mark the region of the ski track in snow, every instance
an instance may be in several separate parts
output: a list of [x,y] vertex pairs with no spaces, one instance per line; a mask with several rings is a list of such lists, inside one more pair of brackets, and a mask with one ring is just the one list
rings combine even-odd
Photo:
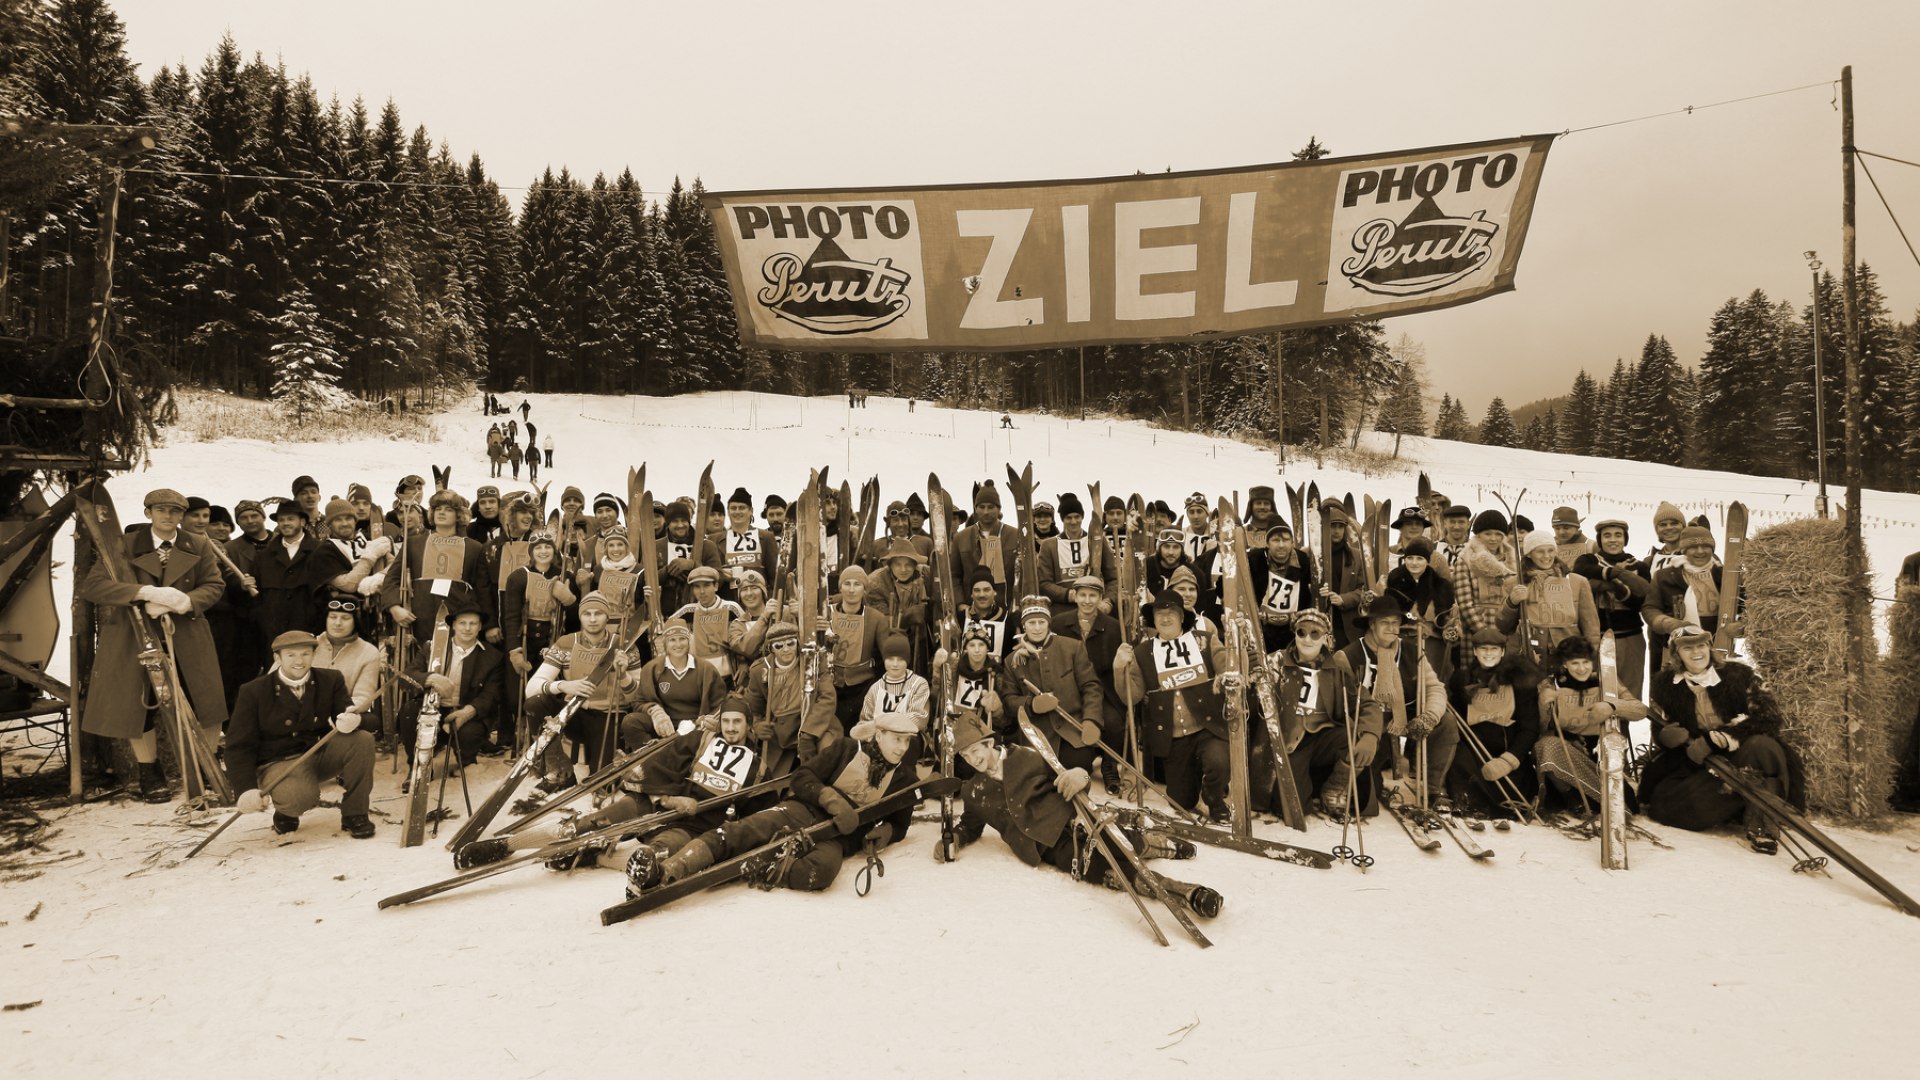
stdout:
[[[1022,865],[990,835],[947,867],[931,859],[937,825],[919,822],[864,900],[845,879],[817,896],[730,887],[611,928],[596,915],[623,895],[618,873],[523,869],[408,907],[378,912],[376,899],[450,874],[442,840],[398,848],[399,777],[383,757],[376,768],[376,839],[357,843],[337,830],[337,810],[309,811],[296,834],[274,838],[263,813],[243,819],[190,862],[179,861],[206,830],[180,826],[172,808],[121,801],[57,810],[51,853],[87,853],[0,890],[0,1003],[44,1002],[0,1017],[0,1050],[10,1076],[413,1076],[739,1075],[775,1069],[783,1076],[1243,1076],[1301,1066],[1321,1075],[1509,1076],[1907,1074],[1901,1031],[1920,989],[1920,927],[1837,866],[1832,880],[1790,874],[1788,856],[1758,857],[1732,838],[1655,828],[1676,851],[1633,842],[1631,871],[1602,872],[1597,847],[1540,827],[1477,834],[1497,855],[1490,865],[1416,851],[1385,818],[1366,828],[1373,869],[1310,870],[1203,846],[1197,859],[1155,868],[1221,890],[1228,902],[1200,951],[1160,912],[1173,946],[1157,949],[1125,896]],[[646,460],[657,498],[690,492],[710,456],[720,492],[797,493],[811,464],[855,482],[878,471],[885,498],[904,497],[935,470],[958,500],[983,476],[1005,492],[1005,464],[1034,460],[1041,495],[1102,489],[1168,499],[1273,481],[1273,454],[1240,444],[1126,424],[1022,414],[1003,432],[997,416],[878,398],[853,411],[843,399],[719,393],[667,400],[530,395],[534,422],[557,443],[551,506],[563,486],[622,492],[626,466]],[[1403,473],[1371,479],[1295,465],[1287,478],[1409,502],[1419,467],[1457,502],[1490,506],[1496,484],[1539,524],[1559,502],[1632,523],[1634,551],[1651,545],[1651,507],[1668,498],[1692,515],[1738,497],[1754,508],[1753,530],[1811,511],[1811,484],[1406,439]],[[165,484],[224,503],[281,492],[296,473],[314,474],[328,497],[363,479],[384,503],[400,475],[450,463],[463,494],[488,481],[478,404],[440,417],[443,444],[184,442],[157,450],[152,468],[109,484],[125,519],[136,520],[143,491]],[[1867,538],[1882,596],[1905,553],[1920,546],[1920,497],[1870,493]],[[1920,893],[1915,827],[1831,832],[1908,893]],[[1260,833],[1330,850],[1339,830],[1317,819],[1305,837],[1269,824]],[[491,760],[470,774],[477,800],[505,770]],[[62,613],[72,584],[55,573]]]

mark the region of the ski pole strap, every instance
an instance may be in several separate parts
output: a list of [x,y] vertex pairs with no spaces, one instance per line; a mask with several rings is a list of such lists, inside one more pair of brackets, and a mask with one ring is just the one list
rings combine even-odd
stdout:
[[884,876],[884,865],[879,856],[877,841],[869,837],[864,846],[864,866],[856,873],[855,880],[856,894],[862,898],[868,895],[876,878]]

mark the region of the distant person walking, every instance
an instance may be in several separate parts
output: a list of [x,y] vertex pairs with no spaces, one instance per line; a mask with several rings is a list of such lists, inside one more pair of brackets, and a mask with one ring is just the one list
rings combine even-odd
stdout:
[[554,445],[552,436],[548,435],[543,439],[542,446],[544,453],[544,463],[547,468],[553,468],[553,457]]
[[524,397],[522,401],[518,407],[523,421],[528,419],[530,412],[530,405]]

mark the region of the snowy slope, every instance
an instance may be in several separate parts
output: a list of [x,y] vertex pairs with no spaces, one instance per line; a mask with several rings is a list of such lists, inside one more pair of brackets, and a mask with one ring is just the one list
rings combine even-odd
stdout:
[[[736,887],[609,929],[595,915],[622,895],[617,874],[524,870],[409,908],[377,912],[376,899],[451,872],[443,849],[397,847],[398,777],[381,761],[375,797],[383,832],[366,844],[337,833],[333,810],[309,812],[299,833],[273,838],[263,814],[243,820],[190,863],[179,859],[205,833],[171,809],[124,802],[60,810],[49,853],[85,852],[0,889],[0,1003],[42,1003],[0,1016],[0,1055],[10,1076],[409,1076],[744,1075],[771,1069],[783,1076],[1243,1076],[1303,1067],[1319,1075],[1507,1076],[1905,1074],[1899,1033],[1920,990],[1920,928],[1836,867],[1834,880],[1804,877],[1725,838],[1658,829],[1673,851],[1635,843],[1629,872],[1601,872],[1597,847],[1539,828],[1482,836],[1498,853],[1491,865],[1417,851],[1386,821],[1365,833],[1373,870],[1308,870],[1214,849],[1161,871],[1219,888],[1228,903],[1201,952],[1162,919],[1175,945],[1156,949],[1125,897],[1024,866],[991,838],[944,867],[930,857],[934,826],[918,825],[864,900],[844,878],[825,895],[763,894]],[[998,417],[881,399],[849,412],[844,400],[717,394],[667,401],[533,396],[533,420],[556,439],[555,489],[620,490],[628,464],[648,460],[657,495],[690,493],[709,456],[721,491],[796,492],[812,464],[853,480],[878,472],[887,498],[902,497],[936,470],[952,491],[1032,458],[1043,493],[1103,488],[1168,499],[1273,481],[1272,453],[1203,437],[1021,414],[1016,431],[997,431]],[[1457,501],[1482,506],[1497,486],[1541,523],[1556,502],[1633,522],[1636,550],[1651,542],[1651,508],[1664,498],[1714,516],[1724,499],[1745,498],[1762,528],[1771,514],[1808,512],[1812,494],[1791,483],[1408,439],[1404,476],[1314,474],[1323,488],[1410,501],[1418,466]],[[383,499],[400,475],[451,462],[460,491],[484,482],[483,419],[477,409],[442,417],[443,444],[183,442],[158,451],[152,470],[111,484],[124,516],[137,518],[140,492],[163,483],[225,503],[275,492],[306,471],[331,495],[362,479]],[[1882,582],[1920,542],[1920,499],[1873,495],[1867,505],[1870,544]],[[1908,826],[1891,833],[1838,832],[1854,850],[1909,892],[1920,893],[1919,835]],[[1326,851],[1340,835],[1321,821],[1302,842]],[[482,794],[504,768],[487,762],[472,777]]]

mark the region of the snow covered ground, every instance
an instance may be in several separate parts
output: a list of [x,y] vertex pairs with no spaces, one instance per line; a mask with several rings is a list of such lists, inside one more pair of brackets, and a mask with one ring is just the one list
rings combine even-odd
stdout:
[[[377,772],[375,841],[349,840],[330,809],[309,812],[299,833],[274,838],[263,814],[243,819],[191,862],[181,860],[211,822],[128,801],[55,809],[45,858],[80,853],[0,882],[0,1004],[36,1006],[0,1014],[0,1058],[9,1076],[456,1076],[699,1075],[1235,1077],[1303,1068],[1325,1076],[1910,1075],[1902,1032],[1920,992],[1920,927],[1836,866],[1833,880],[1798,875],[1726,837],[1657,830],[1673,851],[1634,843],[1630,872],[1600,871],[1597,847],[1540,827],[1481,835],[1497,858],[1473,864],[1452,847],[1423,855],[1385,820],[1365,832],[1373,869],[1309,870],[1211,848],[1161,871],[1218,888],[1228,900],[1202,952],[1162,916],[1173,947],[1157,949],[1124,896],[1023,866],[991,837],[945,867],[930,858],[935,826],[917,825],[869,897],[856,898],[848,877],[818,896],[726,889],[608,929],[595,916],[622,895],[615,873],[523,870],[410,907],[378,912],[375,900],[451,872],[441,846],[397,847],[398,778],[384,758]],[[690,493],[710,457],[720,490],[797,492],[811,464],[852,479],[879,473],[886,497],[902,497],[936,471],[953,492],[1031,458],[1042,492],[1135,492],[1169,500],[1275,482],[1270,451],[1137,425],[1020,414],[1009,432],[993,416],[875,397],[860,411],[840,400],[713,394],[668,400],[531,396],[534,422],[556,441],[555,485],[619,491],[629,464],[648,461],[656,495]],[[1556,503],[1632,522],[1636,551],[1651,542],[1651,510],[1662,498],[1714,517],[1734,497],[1754,508],[1755,528],[1812,511],[1810,484],[1407,439],[1403,473],[1366,477],[1294,465],[1287,478],[1410,502],[1418,467],[1455,500],[1480,508],[1499,489],[1542,524]],[[478,407],[441,417],[442,443],[182,442],[157,451],[152,469],[110,484],[124,516],[137,518],[141,492],[165,484],[224,503],[281,492],[297,473],[312,473],[329,496],[363,480],[383,499],[400,475],[452,463],[454,487],[469,493],[487,477]],[[1882,596],[1903,555],[1920,547],[1920,496],[1868,495],[1867,533]],[[1908,893],[1920,893],[1920,829],[1833,832]],[[1270,825],[1262,833],[1329,850],[1339,831],[1318,821],[1304,838]],[[490,761],[473,772],[477,798],[505,768]]]

